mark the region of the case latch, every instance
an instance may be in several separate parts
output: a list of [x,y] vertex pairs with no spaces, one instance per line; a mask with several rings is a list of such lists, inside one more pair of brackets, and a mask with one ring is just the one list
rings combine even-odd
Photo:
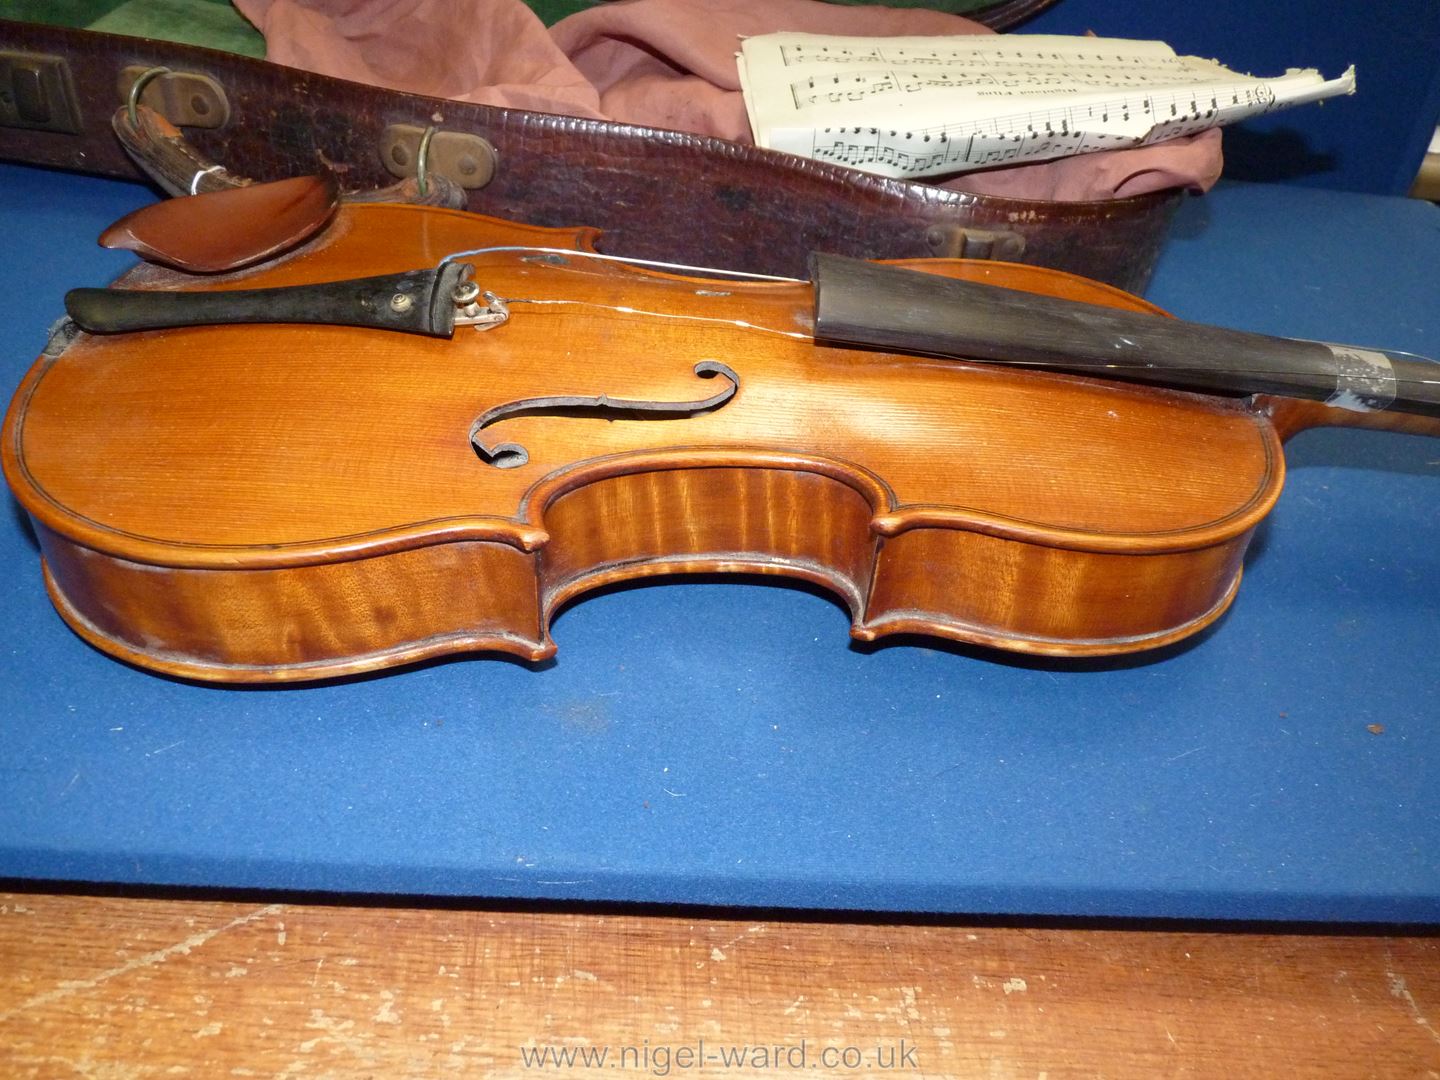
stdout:
[[62,57],[6,49],[0,51],[0,126],[73,134],[79,134],[82,130],[77,99],[67,62]]
[[136,84],[143,79],[137,103],[146,105],[177,127],[219,128],[228,121],[230,114],[228,99],[221,84],[209,76],[197,73],[171,71],[167,69],[132,65],[124,68],[120,74],[117,87],[122,102],[130,102]]
[[1023,235],[1009,230],[993,231],[947,224],[933,226],[928,229],[925,236],[926,245],[934,257],[974,259],[1015,262],[1023,255],[1027,244]]
[[398,178],[421,177],[427,174],[440,175],[466,189],[482,188],[491,181],[496,171],[498,156],[492,144],[478,135],[405,124],[393,124],[386,127],[381,136],[380,155],[385,168]]

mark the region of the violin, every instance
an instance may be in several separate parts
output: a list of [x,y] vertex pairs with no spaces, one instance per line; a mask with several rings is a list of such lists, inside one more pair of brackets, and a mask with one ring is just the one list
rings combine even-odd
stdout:
[[781,575],[828,588],[848,605],[859,641],[905,632],[1054,657],[1150,650],[1194,634],[1222,615],[1239,588],[1246,546],[1283,487],[1283,440],[1309,425],[1347,424],[1440,435],[1440,401],[1430,363],[1387,354],[1213,330],[1201,335],[1117,289],[1042,267],[925,259],[889,265],[817,261],[814,282],[747,279],[601,257],[593,229],[544,229],[428,206],[345,204],[325,231],[285,257],[205,279],[141,264],[110,290],[82,290],[12,402],[3,429],[3,472],[37,529],[50,597],[77,634],[113,656],[168,674],[217,681],[292,681],[353,674],[459,652],[494,650],[537,661],[555,653],[548,623],[566,601],[613,582],[698,573]]

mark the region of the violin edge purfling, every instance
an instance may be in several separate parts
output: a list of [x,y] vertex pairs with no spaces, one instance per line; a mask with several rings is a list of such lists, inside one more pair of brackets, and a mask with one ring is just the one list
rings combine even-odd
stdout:
[[[1033,655],[1071,657],[1114,655],[1156,648],[1190,637],[1220,617],[1235,597],[1253,525],[1235,528],[1229,538],[1193,549],[1142,555],[1057,548],[1004,535],[1003,528],[920,525],[889,536],[877,535],[875,498],[885,496],[882,484],[830,462],[786,460],[758,464],[757,456],[686,454],[670,461],[618,462],[554,480],[535,500],[548,504],[528,552],[510,539],[435,538],[378,555],[341,555],[291,566],[233,565],[227,569],[141,563],[75,542],[38,523],[47,591],[61,616],[82,639],[119,659],[173,676],[216,682],[300,682],[358,674],[453,654],[495,651],[538,662],[556,654],[548,624],[561,607],[593,590],[621,582],[716,573],[787,577],[825,588],[850,610],[852,638],[869,643],[891,635],[919,635]],[[786,522],[801,521],[778,542],[775,528],[740,536],[724,521],[699,531],[678,510],[703,503],[736,503],[757,490],[785,492]],[[1057,577],[1065,582],[1063,602],[1035,603],[1022,612],[980,581],[1027,578],[1038,591]],[[632,508],[643,497],[654,512],[640,528],[597,535],[590,523]],[[1115,606],[1117,573],[1135,602],[1126,610]]]
[[[702,572],[791,577],[828,589],[851,613],[851,636],[923,635],[1049,657],[1111,655],[1165,646],[1214,623],[1235,597],[1250,536],[1278,498],[1284,473],[1280,436],[1318,420],[1277,398],[1250,402],[843,351],[698,323],[669,304],[766,327],[805,295],[802,286],[780,288],[663,275],[667,285],[629,313],[590,314],[562,326],[557,354],[524,362],[506,351],[531,325],[517,316],[495,331],[449,339],[286,328],[241,373],[212,383],[217,359],[232,358],[253,330],[227,327],[81,336],[40,359],[11,403],[3,438],[4,469],[16,496],[35,521],[54,605],[83,639],[133,664],[182,677],[222,682],[286,682],[341,677],[459,652],[498,651],[536,661],[555,652],[549,621],[562,606],[599,586]],[[1059,500],[1055,506],[927,498],[919,480],[964,474],[963,455],[906,478],[870,462],[878,446],[904,459],[924,453],[930,395],[953,381],[980,416],[1029,400],[1049,411],[1030,425],[1045,438],[1133,439],[1139,489],[1145,454],[1173,454],[1178,431],[1245,457],[1197,478],[1193,514],[1088,526],[1063,500],[1101,497],[1067,476],[1098,476],[1104,484],[1117,472],[1086,465],[1081,474],[1020,469],[993,491],[1016,487]],[[317,478],[365,459],[379,476],[405,440],[423,456],[454,425],[460,485],[512,484],[504,512],[423,513],[371,532],[321,529],[304,543],[227,541],[215,528],[216,511],[247,498],[247,513],[305,515],[348,500],[384,500],[363,484],[309,488],[297,478],[296,497],[269,491],[290,481],[252,436],[273,429],[278,417],[308,415],[364,442],[330,449]],[[123,447],[160,454],[152,445],[195,423],[189,467],[234,495],[216,496],[170,537],[107,523],[116,520],[116,490],[95,462]],[[707,406],[704,415],[640,423],[559,417],[513,418],[533,459],[526,470],[489,467],[468,447],[470,425],[487,407],[600,389],[623,405],[653,365],[657,382],[644,398]],[[429,231],[505,238],[504,225],[426,208],[345,208],[348,233],[280,271],[334,281],[336,260],[352,266],[370,243],[369,222],[389,226],[376,272],[437,263],[436,251],[395,251],[395,231],[422,213]],[[1024,288],[1065,287],[1102,301],[1152,311],[1143,301],[1035,268],[957,264],[935,267],[982,280],[1004,275]],[[706,349],[744,349],[727,359],[740,390],[722,401],[694,394],[692,369]],[[861,415],[852,435],[835,428],[856,395],[893,387],[882,443]],[[185,457],[135,460],[133,497],[153,500],[153,521],[168,521],[168,498],[143,479],[185,470]],[[618,267],[587,276],[595,297],[619,294],[656,278]],[[822,404],[812,427],[789,433],[784,394]],[[327,365],[306,351],[379,342],[374,355]],[[127,409],[109,413],[92,399],[108,385],[127,388]],[[329,400],[302,377],[307,370],[334,371]],[[596,346],[622,330],[646,336],[609,354]],[[274,452],[306,465],[297,432]],[[513,263],[525,283],[559,279],[520,261]],[[82,431],[73,451],[40,432]],[[476,405],[449,407],[457,388],[473,387]],[[445,494],[451,481],[421,477],[412,486]],[[595,298],[574,298],[561,311],[597,311]],[[405,402],[440,410],[411,418],[396,414]],[[258,399],[251,414],[230,396],[242,389]],[[168,425],[153,437],[124,423]],[[417,466],[398,465],[397,491]]]

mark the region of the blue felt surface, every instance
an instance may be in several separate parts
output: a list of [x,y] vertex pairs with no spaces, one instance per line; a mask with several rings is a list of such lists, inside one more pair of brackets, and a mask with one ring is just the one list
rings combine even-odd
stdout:
[[[1257,542],[1236,607],[1202,638],[1158,655],[1113,662],[1032,661],[943,646],[850,647],[840,606],[804,589],[759,585],[670,585],[620,590],[573,605],[555,623],[559,660],[541,668],[498,659],[456,661],[331,686],[232,690],[191,685],[134,670],[94,651],[66,630],[45,599],[33,542],[13,501],[1,517],[0,720],[0,875],[225,886],[970,912],[1430,921],[1440,918],[1440,526],[1440,441],[1360,432],[1309,432],[1291,444],[1289,488]],[[1150,296],[1181,315],[1255,329],[1440,353],[1440,210],[1425,204],[1312,190],[1233,185],[1186,205]],[[105,282],[129,260],[92,247],[98,229],[149,196],[131,185],[0,166],[0,218],[11,256],[0,268],[10,310],[0,324],[0,375],[13,387],[38,350],[66,287]]]
[[1063,0],[1019,28],[1022,33],[1083,34],[1166,41],[1180,53],[1215,58],[1237,71],[1272,77],[1290,68],[1315,67],[1331,79],[1355,65],[1358,90],[1354,95],[1255,117],[1225,132],[1225,176],[1379,194],[1404,195],[1410,188],[1440,117],[1440,5],[1431,0],[1295,0],[1282,4],[1257,3],[1253,0],[1211,0],[1201,12],[1191,5],[1171,3],[1132,3],[1119,0]]

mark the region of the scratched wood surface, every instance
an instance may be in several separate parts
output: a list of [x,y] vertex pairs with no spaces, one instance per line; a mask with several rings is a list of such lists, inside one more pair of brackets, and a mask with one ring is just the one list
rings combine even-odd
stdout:
[[[581,1080],[629,1075],[924,1077],[1219,1076],[1440,1077],[1440,938],[1335,936],[748,921],[686,917],[188,901],[0,894],[0,1073],[7,1077],[386,1077],[567,1075]],[[606,1054],[605,1063],[556,1067],[556,1052]],[[743,1069],[719,1063],[743,1052]]]
[[[814,290],[806,283],[716,281],[600,262],[573,253],[594,238],[588,231],[544,229],[426,206],[346,205],[320,238],[280,260],[201,282],[142,264],[121,282],[148,295],[262,289],[412,272],[463,250],[481,288],[508,299],[515,317],[485,334],[463,326],[451,339],[334,325],[202,326],[140,333],[82,334],[40,359],[17,394],[0,440],[5,476],[37,527],[49,590],[66,621],[91,644],[133,663],[185,677],[226,681],[298,680],[348,675],[449,653],[493,649],[536,661],[552,654],[548,618],[569,595],[638,577],[700,572],[782,574],[833,590],[852,610],[856,638],[911,632],[1046,655],[1108,654],[1164,646],[1216,620],[1233,598],[1248,537],[1280,494],[1281,447],[1268,415],[1231,400],[1002,368],[822,346],[812,336]],[[1035,267],[939,259],[919,264],[939,273],[1145,312],[1154,308],[1103,285]],[[366,302],[388,311],[391,288]]]

